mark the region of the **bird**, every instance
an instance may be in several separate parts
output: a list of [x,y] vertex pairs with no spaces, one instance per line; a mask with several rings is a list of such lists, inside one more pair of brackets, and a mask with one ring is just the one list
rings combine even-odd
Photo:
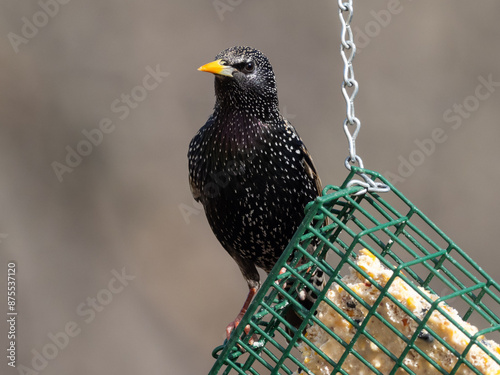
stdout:
[[215,102],[213,113],[190,141],[188,153],[189,182],[193,198],[202,204],[209,224],[218,241],[237,264],[248,286],[249,291],[242,308],[235,318],[226,328],[227,340],[240,322],[261,285],[260,277],[257,268],[269,273],[285,249],[303,219],[305,206],[321,194],[321,181],[311,156],[298,133],[288,120],[280,113],[275,74],[267,57],[260,51],[248,46],[234,46],[217,54],[215,60],[200,67],[200,71],[214,74]]

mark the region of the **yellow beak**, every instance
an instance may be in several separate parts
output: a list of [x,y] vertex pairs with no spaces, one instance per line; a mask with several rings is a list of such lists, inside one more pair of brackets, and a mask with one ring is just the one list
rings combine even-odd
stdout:
[[212,73],[218,75],[233,77],[233,73],[236,69],[228,65],[224,65],[222,59],[220,59],[206,64],[198,68],[199,71],[202,71]]

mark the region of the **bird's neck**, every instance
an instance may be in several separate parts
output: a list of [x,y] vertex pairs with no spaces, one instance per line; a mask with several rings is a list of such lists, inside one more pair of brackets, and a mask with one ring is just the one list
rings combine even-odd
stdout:
[[219,100],[219,97],[215,105],[214,112],[219,118],[223,119],[225,118],[237,120],[242,126],[251,127],[260,122],[270,124],[280,121],[281,117],[277,102],[271,102],[260,99],[255,99],[248,101],[225,100],[226,98]]
[[262,146],[272,133],[280,128],[284,122],[277,108],[266,108],[262,107],[259,113],[253,113],[245,107],[231,106],[221,106],[220,103],[216,103],[213,116],[213,120],[211,132],[211,142],[217,150],[214,150],[216,154],[221,153],[231,158],[236,157],[244,150],[248,152],[262,148]]

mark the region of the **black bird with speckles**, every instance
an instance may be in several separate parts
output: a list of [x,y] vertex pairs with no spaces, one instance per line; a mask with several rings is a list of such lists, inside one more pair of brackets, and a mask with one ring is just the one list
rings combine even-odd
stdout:
[[188,155],[190,186],[194,198],[203,204],[208,221],[218,240],[236,262],[248,284],[250,290],[242,310],[226,330],[228,337],[233,329],[237,326],[260,285],[258,267],[269,273],[282,253],[303,219],[305,205],[316,198],[321,192],[321,184],[312,160],[303,142],[293,127],[279,112],[276,84],[273,70],[266,56],[258,50],[248,47],[237,46],[224,50],[216,56],[216,60],[198,69],[215,74],[215,88],[216,100],[213,114],[190,142]]

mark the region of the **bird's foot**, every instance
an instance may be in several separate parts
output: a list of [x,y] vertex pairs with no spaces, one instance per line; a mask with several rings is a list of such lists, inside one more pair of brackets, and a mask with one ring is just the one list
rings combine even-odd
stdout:
[[[240,323],[244,316],[253,298],[257,292],[258,288],[254,287],[250,287],[248,295],[241,310],[234,321],[229,324],[226,328],[226,337],[229,342],[232,333]],[[249,345],[253,346],[257,339],[256,335],[252,335],[249,339]],[[250,325],[246,325],[244,331],[248,336],[250,330]]]
[[[234,321],[229,324],[226,328],[226,337],[229,342],[232,333],[240,323],[243,317],[243,315],[238,315]],[[252,346],[256,343],[258,339],[256,335],[254,333],[249,339],[248,343],[251,347]],[[246,325],[244,329],[245,334],[249,335],[250,331],[250,325]]]
[[[229,340],[232,333],[236,328],[239,324],[241,322],[242,316],[238,315],[239,316],[226,327],[226,336],[227,340]],[[249,334],[248,333],[250,329],[249,325],[248,324],[246,328],[245,326],[245,333]]]

